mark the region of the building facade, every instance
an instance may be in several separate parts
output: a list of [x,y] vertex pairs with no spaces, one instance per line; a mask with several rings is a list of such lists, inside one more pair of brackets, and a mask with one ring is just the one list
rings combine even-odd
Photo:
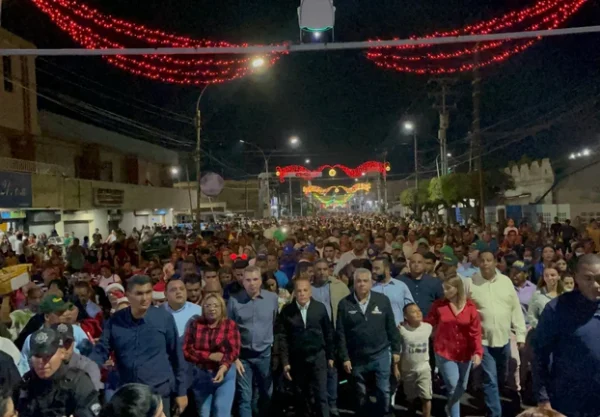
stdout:
[[[2,68],[0,82],[0,230],[23,229],[37,234],[57,231],[60,236],[70,232],[78,237],[91,236],[97,227],[104,236],[112,229],[121,228],[129,233],[135,227],[156,224],[173,225],[178,213],[190,213],[190,192],[173,187],[172,168],[178,166],[178,155],[175,151],[46,111],[38,111],[34,57],[2,57]],[[29,43],[0,28],[0,45],[12,48],[34,48]],[[195,191],[191,191],[192,202],[196,199]]]

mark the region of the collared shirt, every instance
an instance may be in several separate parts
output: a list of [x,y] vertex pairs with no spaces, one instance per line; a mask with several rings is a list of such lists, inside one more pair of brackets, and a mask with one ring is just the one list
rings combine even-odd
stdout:
[[[186,332],[183,347],[184,358],[189,362],[216,371],[220,365],[224,365],[229,368],[233,362],[239,357],[240,351],[240,336],[237,325],[232,320],[225,318],[215,327],[210,327],[203,317],[196,317],[190,324]],[[212,353],[222,353],[223,357],[219,363],[210,360],[209,357]]]
[[537,288],[533,283],[528,280],[526,280],[522,287],[515,287],[520,304],[525,318],[527,323],[527,313],[531,299]]
[[356,297],[356,293],[353,294],[353,295],[359,306],[364,316],[365,314],[371,297],[371,293],[370,291],[366,299],[362,302]]
[[403,310],[406,305],[415,302],[407,285],[403,282],[397,279],[392,278],[388,283],[378,282],[373,285],[372,291],[381,293],[387,296],[390,300],[394,314],[396,325],[398,325],[404,321],[404,315]]
[[297,306],[300,312],[305,328],[306,326],[307,314],[308,308],[310,304],[310,300],[303,306],[302,306],[296,301]]
[[256,353],[260,353],[265,351],[270,348],[273,343],[273,332],[275,320],[279,310],[278,305],[278,296],[265,290],[261,290],[258,296],[253,299],[251,299],[245,290],[235,294],[231,294],[227,305],[228,315],[238,326],[241,337],[242,357],[245,351]]
[[104,364],[109,357],[111,351],[115,352],[115,359],[121,384],[132,383],[141,383],[149,386],[156,393],[164,397],[173,394],[180,396],[186,395],[186,388],[185,365],[182,347],[174,317],[162,308],[149,308],[144,317],[137,319],[133,318],[130,307],[115,313],[106,323],[101,339],[95,346],[90,358],[100,366]]
[[334,271],[334,275],[338,275],[341,270],[355,259],[368,259],[367,250],[363,250],[362,254],[358,255],[355,254],[354,250],[352,250],[343,254],[342,254],[335,267]]
[[[21,351],[21,358],[18,367],[22,376],[30,370],[29,362],[30,356],[30,346],[31,334],[25,340],[23,347]],[[75,341],[75,345],[74,350],[77,354],[82,349],[86,348],[85,344],[92,344],[85,332],[77,325],[73,325],[73,332]]]
[[525,322],[521,306],[512,282],[507,276],[497,273],[493,279],[489,280],[484,279],[480,273],[473,275],[470,290],[470,297],[475,303],[481,317],[482,329],[482,345],[492,347],[503,347],[509,342],[511,331],[511,324],[515,331],[517,342],[524,343],[526,334]]
[[328,280],[324,285],[318,286],[312,285],[312,297],[316,300],[324,304],[328,314],[331,321],[332,319],[332,311],[331,300],[330,287],[330,283]]
[[442,282],[440,279],[424,274],[419,280],[409,275],[402,275],[399,280],[406,284],[416,304],[418,305],[422,312],[423,316],[427,315],[434,301],[444,297]]
[[102,310],[98,305],[91,301],[88,301],[85,307],[86,312],[90,318],[95,318],[98,314],[102,312]]
[[174,310],[169,306],[168,302],[162,305],[166,311],[172,314],[175,320],[179,337],[183,340],[183,338],[187,326],[192,319],[197,316],[201,316],[202,310],[200,306],[196,304],[186,301],[184,305],[179,310]]
[[457,273],[466,278],[471,278],[475,273],[479,273],[480,271],[479,267],[473,266],[473,264],[468,262],[460,265],[457,270]]

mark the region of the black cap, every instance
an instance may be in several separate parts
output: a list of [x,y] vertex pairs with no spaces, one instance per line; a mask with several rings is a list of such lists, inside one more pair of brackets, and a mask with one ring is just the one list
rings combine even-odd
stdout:
[[68,342],[72,342],[75,340],[73,328],[72,324],[59,323],[61,324],[54,325],[50,328],[55,329],[58,334],[61,340],[63,347]]
[[53,356],[59,348],[63,346],[61,337],[55,329],[51,328],[43,328],[32,334],[30,342],[30,348],[31,356],[48,357]]

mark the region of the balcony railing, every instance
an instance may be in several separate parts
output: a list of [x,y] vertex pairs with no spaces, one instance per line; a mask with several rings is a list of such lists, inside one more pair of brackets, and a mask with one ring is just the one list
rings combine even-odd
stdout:
[[67,167],[55,164],[45,163],[41,162],[17,159],[12,158],[0,157],[0,170],[18,172],[33,173],[45,175],[57,175],[69,177],[75,177],[75,172],[74,167]]

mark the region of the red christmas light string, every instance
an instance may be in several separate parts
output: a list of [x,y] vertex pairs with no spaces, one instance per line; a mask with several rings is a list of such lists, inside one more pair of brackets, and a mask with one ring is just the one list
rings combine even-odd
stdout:
[[[225,61],[205,60],[195,60],[182,69],[178,69],[171,65],[156,65],[151,59],[164,57],[149,57],[145,56],[135,57],[116,56],[112,57],[105,57],[110,63],[120,68],[148,78],[173,83],[196,85],[208,83],[218,83],[241,77],[248,72],[248,66],[245,59],[231,62],[230,66],[225,66]],[[82,26],[64,11],[51,7],[49,3],[55,0],[33,0],[38,7],[45,13],[63,30],[84,47],[89,48],[124,48],[122,44],[110,40],[94,32],[91,28]],[[268,62],[272,64],[276,61],[277,57],[273,56]],[[192,65],[198,70],[190,71]],[[222,68],[214,68],[216,64]],[[178,63],[185,62],[178,59]]]
[[[380,48],[377,52],[369,51],[367,55],[377,66],[402,72],[410,72],[418,74],[449,74],[473,70],[476,67],[480,68],[504,61],[514,54],[519,53],[530,47],[537,42],[539,39],[501,41],[504,45],[496,46],[498,42],[491,42],[495,45],[490,49],[485,48],[485,43],[474,48],[468,48],[452,53],[434,55],[416,56],[406,55],[407,52],[398,51],[395,47],[388,50],[396,50],[396,55]],[[580,8],[588,0],[577,0],[567,3],[563,3],[560,8],[549,16],[544,17],[542,21],[529,26],[526,30],[555,29]],[[453,65],[441,66],[434,61],[443,59],[450,60],[471,55],[476,52],[494,52],[490,57],[483,56],[477,65],[471,60]],[[407,61],[406,65],[399,64],[393,61]],[[421,61],[430,61],[425,64]],[[414,65],[416,61],[418,66]]]
[[[489,51],[504,45],[510,42],[516,42],[509,40],[503,41],[496,41],[462,49],[451,53],[439,53],[435,54],[431,53],[427,53],[422,56],[398,55],[382,52],[367,52],[367,56],[371,59],[388,59],[408,61],[435,60],[442,60],[453,59],[468,55]],[[577,10],[575,9],[571,9],[562,16],[559,20],[556,13],[544,19],[544,21],[529,26],[524,30],[531,31],[542,29],[555,28]],[[547,18],[556,17],[556,25],[551,25],[548,27],[544,27],[541,23],[547,23]]]
[[368,173],[378,172],[384,175],[390,170],[390,164],[377,161],[368,161],[355,168],[350,168],[344,165],[339,164],[331,165],[323,165],[313,170],[311,170],[303,166],[297,165],[293,165],[282,167],[276,167],[276,174],[279,178],[280,182],[284,182],[285,177],[293,175],[293,176],[305,179],[311,179],[319,177],[325,169],[329,169],[329,171],[334,171],[329,173],[330,176],[334,176],[337,174],[336,169],[340,169],[342,171],[348,176],[352,178],[358,178]]

